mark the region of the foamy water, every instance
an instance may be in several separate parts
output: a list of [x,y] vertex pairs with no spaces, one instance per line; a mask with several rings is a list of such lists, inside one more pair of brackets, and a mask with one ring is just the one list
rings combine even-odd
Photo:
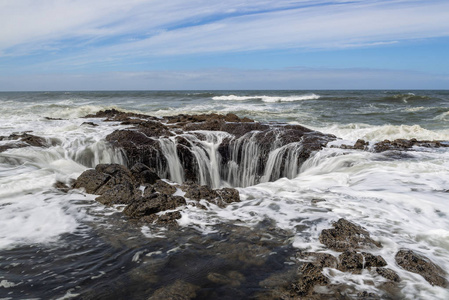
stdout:
[[[234,113],[263,121],[280,121],[303,125],[339,137],[333,144],[350,144],[361,138],[371,143],[388,139],[449,140],[448,114],[449,92],[414,92],[306,91],[234,92],[192,92],[38,93],[0,93],[0,136],[26,132],[47,139],[48,147],[31,147],[12,149],[0,153],[0,256],[9,258],[2,267],[13,269],[23,265],[24,273],[9,271],[0,274],[0,296],[13,291],[12,298],[44,298],[83,294],[82,278],[94,278],[94,286],[114,264],[104,257],[125,257],[129,263],[137,264],[144,257],[159,259],[182,252],[182,247],[166,245],[175,251],[153,249],[151,257],[133,250],[136,245],[124,247],[114,242],[117,226],[126,226],[117,209],[104,207],[93,200],[94,196],[75,191],[65,194],[52,187],[58,181],[68,184],[85,170],[99,163],[126,163],[124,156],[104,141],[106,135],[121,127],[116,123],[80,118],[85,115],[112,108],[161,116],[183,113]],[[395,265],[394,256],[399,248],[408,248],[426,256],[444,269],[449,271],[449,148],[416,148],[406,153],[377,153],[329,148],[314,154],[290,179],[285,178],[239,189],[242,200],[223,209],[207,203],[208,211],[191,206],[182,212],[181,229],[194,229],[205,236],[219,234],[220,226],[226,224],[255,228],[267,220],[291,234],[289,242],[293,248],[311,251],[328,251],[318,242],[319,233],[340,218],[345,218],[366,228],[384,247],[374,254],[383,255],[389,266],[404,280],[400,283],[401,297],[405,299],[449,299],[449,292],[445,289],[432,286],[420,276],[406,271]],[[77,263],[82,265],[84,260],[89,272],[74,280],[73,289],[57,287],[63,285],[58,278],[59,267],[48,262],[40,275],[30,275],[36,250],[59,256],[62,250],[65,255],[76,257]],[[345,282],[356,289],[376,292],[382,278],[367,271],[358,276],[331,270],[326,270],[328,276],[334,283]],[[146,244],[143,239],[160,242],[168,233],[145,226],[124,234],[126,243],[140,242],[139,247]],[[52,292],[42,291],[34,294],[26,282],[42,280],[47,273],[53,273]],[[110,246],[95,246],[99,235],[121,254],[95,255],[95,247],[112,251]],[[213,158],[221,135],[213,135],[203,142],[209,148],[207,156]],[[87,242],[82,251],[66,245],[68,238]],[[203,176],[213,178],[215,169],[207,169],[212,173]],[[83,122],[93,122],[99,126],[82,125]],[[0,146],[11,142],[3,139]],[[366,281],[373,281],[375,285],[366,285]],[[135,267],[125,265],[131,271]]]

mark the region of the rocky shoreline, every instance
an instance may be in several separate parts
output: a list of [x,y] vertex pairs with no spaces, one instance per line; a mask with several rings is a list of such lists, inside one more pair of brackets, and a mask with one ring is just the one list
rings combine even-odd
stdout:
[[[237,187],[243,187],[265,181],[271,181],[294,174],[313,153],[322,149],[338,138],[332,135],[320,133],[301,126],[275,123],[263,124],[247,118],[240,118],[234,114],[182,115],[160,118],[139,114],[122,112],[115,110],[105,110],[85,118],[101,118],[106,122],[118,122],[129,127],[116,130],[104,138],[114,147],[123,151],[128,165],[110,164],[100,164],[82,173],[70,187],[58,182],[55,187],[62,190],[81,189],[87,193],[97,195],[96,201],[107,206],[120,205],[128,220],[142,224],[155,224],[176,230],[184,208],[192,206],[206,210],[212,205],[220,209],[232,203],[241,201]],[[341,219],[332,224],[332,228],[322,230],[318,240],[324,245],[325,252],[313,252],[297,251],[296,256],[296,270],[290,278],[270,287],[270,292],[259,295],[256,299],[349,299],[345,292],[347,286],[330,282],[328,274],[330,269],[357,275],[367,272],[381,279],[378,288],[381,294],[364,291],[357,293],[355,299],[396,299],[400,289],[401,279],[382,256],[376,254],[383,247],[366,229],[345,219]],[[399,249],[394,255],[396,267],[420,275],[432,286],[448,287],[447,273],[426,257],[409,249]],[[340,145],[342,149],[378,152],[393,151],[411,151],[415,147],[437,148],[449,146],[447,141],[424,141],[399,139],[392,141],[387,140],[372,144],[360,139],[353,145]],[[195,299],[197,287],[178,280],[173,284],[155,291],[151,299]],[[26,133],[0,137],[5,143],[0,146],[0,152],[10,149],[30,146],[39,147],[49,147],[54,142]],[[212,274],[210,280],[216,282],[238,282],[241,275],[234,273],[228,275]],[[230,182],[231,187],[221,187],[220,182]],[[176,162],[170,161],[170,150],[176,158]],[[87,126],[97,126],[92,122],[83,122]],[[208,165],[202,165],[202,160],[206,160]],[[215,152],[219,154],[219,158],[213,157]]]

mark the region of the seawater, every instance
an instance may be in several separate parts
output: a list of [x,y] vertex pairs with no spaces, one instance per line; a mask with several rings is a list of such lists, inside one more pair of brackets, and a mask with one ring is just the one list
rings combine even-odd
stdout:
[[[449,141],[449,91],[125,91],[111,92],[52,92],[0,93],[0,136],[26,132],[46,138],[51,147],[45,148],[31,147],[12,149],[0,153],[0,299],[7,299],[146,299],[159,288],[182,280],[201,287],[197,292],[198,298],[249,298],[266,291],[269,277],[290,272],[297,250],[326,251],[318,241],[320,230],[331,227],[331,222],[343,217],[366,228],[384,247],[377,252],[402,279],[398,299],[449,299],[449,291],[431,286],[420,276],[403,270],[395,264],[394,255],[401,248],[408,248],[425,255],[444,269],[449,271],[449,148],[417,148],[405,154],[361,152],[328,147],[317,153],[304,163],[294,176],[239,189],[242,201],[222,209],[210,205],[208,212],[193,207],[183,211],[178,232],[149,226],[139,227],[125,219],[118,208],[107,208],[95,202],[93,196],[75,190],[65,194],[52,187],[56,181],[68,183],[84,171],[100,163],[126,163],[126,157],[103,141],[106,135],[124,126],[116,123],[105,123],[98,119],[84,119],[85,115],[112,108],[158,116],[207,113],[232,113],[264,122],[275,121],[301,125],[335,135],[340,138],[332,144],[350,144],[361,138],[371,142],[397,138],[439,140]],[[383,279],[367,271],[357,276],[330,270],[328,275],[332,282],[346,284],[349,290],[379,292],[376,287]],[[232,286],[217,283],[215,274],[225,275],[239,273]],[[82,122],[93,122],[99,126],[85,126]]]

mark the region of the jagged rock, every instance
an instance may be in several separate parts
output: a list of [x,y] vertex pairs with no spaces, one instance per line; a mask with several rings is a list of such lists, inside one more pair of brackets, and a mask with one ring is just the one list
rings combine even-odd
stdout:
[[177,227],[179,223],[175,222],[182,217],[181,213],[178,211],[175,211],[171,212],[167,212],[163,214],[159,215],[160,214],[153,214],[146,216],[143,217],[139,220],[148,223],[155,223],[159,225],[169,226],[173,227]]
[[0,136],[0,141],[14,141],[11,143],[5,144],[0,146],[0,152],[3,152],[10,149],[18,148],[22,148],[30,146],[39,147],[46,147],[50,146],[50,143],[45,139],[44,138],[29,134],[25,132],[21,134],[12,134],[9,136]]
[[174,196],[155,193],[151,195],[146,197],[142,197],[136,200],[135,200],[126,207],[123,212],[131,218],[136,219],[140,219],[146,216],[149,216],[163,211],[175,209],[181,206],[186,205],[186,202],[184,198],[180,196]]
[[336,258],[332,255],[327,253],[309,252],[301,252],[297,253],[297,258],[302,259],[308,259],[312,258],[313,259],[312,263],[317,266],[321,268],[337,268],[338,262]]
[[370,253],[363,252],[361,253],[364,258],[364,268],[379,267],[383,267],[387,265],[387,264],[384,258],[381,256],[380,255],[376,256]]
[[176,282],[170,285],[162,287],[154,292],[152,296],[147,299],[150,300],[187,300],[196,298],[196,293],[199,289],[199,287],[190,283],[184,281],[178,280]]
[[436,265],[426,257],[422,256],[411,250],[407,249],[402,249],[396,254],[395,259],[398,265],[404,269],[411,272],[416,273],[424,277],[431,285],[435,285],[443,287],[447,287],[448,283],[445,277],[447,276],[446,272]]
[[175,193],[177,189],[176,188],[175,186],[171,185],[166,182],[162,180],[157,180],[153,186],[154,191],[158,193],[169,195],[171,195]]
[[381,247],[380,243],[373,240],[370,236],[369,232],[365,230],[360,226],[352,223],[344,219],[340,219],[333,224],[334,229],[324,229],[321,233],[319,239],[321,243],[327,246],[327,247],[336,251],[344,251],[348,249],[354,249],[376,247]]
[[400,280],[400,278],[396,272],[388,268],[376,268],[376,272],[383,277],[393,282],[399,282]]
[[216,205],[220,207],[224,207],[228,204],[234,202],[240,202],[239,191],[233,188],[226,188],[218,189],[214,190],[209,187],[205,185],[201,186],[202,185],[194,184],[185,184],[180,188],[187,193],[185,193],[185,197],[190,199],[199,201],[203,199]]
[[218,199],[219,199],[221,203],[217,204],[219,206],[224,206],[227,204],[235,202],[240,202],[239,190],[232,188],[221,188],[223,189],[219,189],[215,190],[219,197]]
[[130,170],[136,181],[140,182],[142,185],[149,184],[154,184],[160,178],[155,171],[142,163],[136,163]]
[[82,173],[73,184],[73,188],[84,188],[86,192],[92,194],[101,195],[95,199],[104,205],[123,204],[128,204],[141,194],[140,190],[138,189],[139,183],[134,178],[131,172],[124,166],[117,164],[98,164],[95,169],[90,169]]
[[340,254],[338,258],[339,260],[338,269],[344,272],[349,271],[351,271],[355,273],[359,273],[363,268],[363,255],[353,250],[347,250]]
[[402,151],[411,149],[414,146],[424,147],[428,148],[432,148],[449,147],[449,144],[443,143],[439,141],[419,141],[416,139],[409,139],[411,140],[403,139],[397,139],[393,141],[386,140],[376,143],[374,147],[375,152],[382,152],[392,150],[398,150]]
[[70,190],[70,186],[65,183],[60,181],[56,181],[53,185],[53,187],[65,193],[66,193]]
[[314,285],[325,285],[329,284],[328,278],[322,274],[322,268],[319,267],[312,263],[304,263],[298,271],[299,275],[298,280],[292,284],[292,290],[297,294],[301,296],[305,296],[306,295],[313,290]]
[[[230,165],[241,165],[245,155],[243,148],[244,141],[250,140],[258,148],[257,156],[253,158],[257,163],[255,169],[250,171],[254,174],[254,183],[258,183],[264,173],[269,154],[275,147],[281,147],[291,144],[302,144],[295,151],[295,161],[287,161],[287,151],[280,159],[279,166],[281,170],[272,180],[278,179],[288,173],[288,169],[292,164],[298,167],[315,151],[322,149],[329,141],[335,139],[335,136],[323,134],[298,125],[276,124],[262,124],[246,118],[240,118],[233,114],[221,115],[217,114],[199,115],[182,115],[167,117],[160,119],[148,116],[109,110],[87,117],[102,117],[114,121],[120,121],[126,125],[132,125],[133,127],[115,131],[105,138],[115,147],[122,149],[131,165],[142,163],[154,169],[161,178],[171,178],[170,170],[161,143],[173,143],[184,177],[184,181],[200,182],[198,158],[192,153],[205,146],[191,140],[190,135],[200,140],[205,140],[205,135],[199,131],[204,130],[225,132],[229,134],[218,146],[217,150],[221,158],[219,167],[226,169]],[[189,135],[175,136],[175,132],[180,135],[189,131]],[[171,137],[172,142],[166,138]]]

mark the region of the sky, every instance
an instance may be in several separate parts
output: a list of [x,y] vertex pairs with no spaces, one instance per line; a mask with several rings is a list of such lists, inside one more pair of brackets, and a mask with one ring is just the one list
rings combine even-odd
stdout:
[[350,1],[294,0],[92,0],[0,0],[0,91],[83,90],[164,90],[289,89],[449,89],[449,0],[354,0]]

